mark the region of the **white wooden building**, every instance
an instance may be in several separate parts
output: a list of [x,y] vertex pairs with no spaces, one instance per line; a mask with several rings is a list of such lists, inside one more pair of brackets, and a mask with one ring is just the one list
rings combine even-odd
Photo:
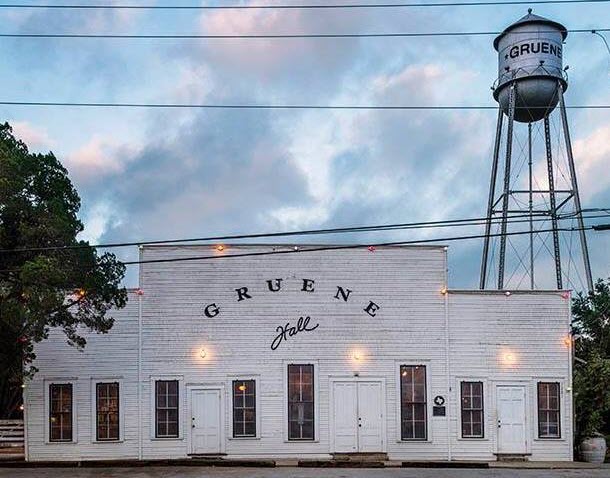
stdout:
[[84,352],[68,346],[59,331],[36,347],[38,374],[25,388],[26,454],[29,461],[187,458],[202,455],[224,455],[235,458],[329,458],[337,453],[385,453],[391,460],[495,460],[502,455],[522,455],[531,460],[572,460],[572,398],[569,294],[563,291],[468,291],[447,289],[446,247],[363,247],[326,251],[311,251],[309,246],[237,245],[233,246],[143,247],[141,261],[190,257],[218,257],[207,260],[144,263],[140,267],[140,289],[130,291],[127,308],[114,312],[115,324],[109,334],[90,334]]

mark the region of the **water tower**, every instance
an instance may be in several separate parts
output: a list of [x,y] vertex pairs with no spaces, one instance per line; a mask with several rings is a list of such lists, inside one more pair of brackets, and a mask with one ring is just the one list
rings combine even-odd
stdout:
[[[499,73],[492,93],[499,106],[486,220],[480,279],[480,288],[518,288],[525,281],[525,287],[537,289],[536,276],[553,276],[557,289],[576,288],[566,275],[566,270],[581,270],[581,284],[591,290],[593,286],[584,225],[563,93],[568,87],[567,74],[563,67],[563,45],[567,35],[566,28],[561,24],[534,14],[530,9],[528,14],[505,29],[494,41],[494,48],[498,51]],[[538,257],[545,247],[551,258],[549,273],[543,270],[545,263]],[[507,243],[515,271],[508,277]],[[573,229],[578,237],[566,239],[566,229]],[[574,243],[579,243],[577,261],[571,248]],[[573,220],[574,227],[562,227],[565,220]],[[519,286],[510,281],[518,270]]]

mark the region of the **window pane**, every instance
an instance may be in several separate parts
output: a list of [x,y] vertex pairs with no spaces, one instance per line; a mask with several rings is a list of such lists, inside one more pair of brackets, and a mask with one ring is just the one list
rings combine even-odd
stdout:
[[426,379],[426,367],[422,365],[414,366],[404,365],[400,367],[401,399],[401,439],[427,439],[427,402]]
[[119,385],[116,381],[112,383],[96,383],[97,417],[96,421],[97,425],[96,436],[97,440],[119,440]]
[[314,439],[314,388],[313,365],[309,364],[305,365],[288,365],[288,399],[289,439]]
[[560,385],[556,382],[540,382],[537,387],[538,391],[538,430],[539,438],[561,438],[560,419]]
[[233,437],[252,437],[256,436],[256,402],[255,398],[256,388],[255,380],[233,381]]
[[49,409],[49,437],[50,441],[72,441],[72,384],[50,384],[49,393],[50,398]]
[[484,410],[483,382],[461,382],[460,390],[461,392],[461,402],[462,438],[484,438],[484,428],[483,424]]
[[168,438],[177,438],[179,434],[178,418],[179,416],[179,385],[176,379],[171,381],[156,381],[156,435],[157,437]]

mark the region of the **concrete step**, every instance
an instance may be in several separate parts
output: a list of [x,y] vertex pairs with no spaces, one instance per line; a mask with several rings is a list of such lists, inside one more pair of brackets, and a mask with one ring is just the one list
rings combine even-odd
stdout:
[[334,453],[333,456],[333,460],[340,462],[383,462],[388,461],[387,453]]
[[530,454],[496,454],[497,460],[503,462],[525,462],[529,460],[529,458]]

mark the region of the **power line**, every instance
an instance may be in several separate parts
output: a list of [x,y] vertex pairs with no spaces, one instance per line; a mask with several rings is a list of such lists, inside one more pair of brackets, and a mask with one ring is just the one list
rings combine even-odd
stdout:
[[51,9],[55,10],[66,9],[99,10],[220,10],[276,10],[281,9],[285,10],[310,9],[366,9],[391,8],[451,7],[489,6],[551,4],[596,4],[606,3],[610,0],[512,0],[501,2],[488,1],[474,2],[470,1],[458,2],[418,3],[380,3],[358,4],[321,4],[317,5],[307,4],[284,5],[286,4],[268,5],[190,5],[123,5],[101,4],[94,5],[80,4],[35,4],[31,5],[17,4],[0,4],[0,8],[11,9]]
[[[123,34],[63,33],[0,33],[0,38],[8,38],[81,39],[164,39],[195,40],[204,39],[211,40],[234,39],[317,39],[340,38],[398,38],[421,37],[451,37],[474,36],[495,36],[504,32],[496,31],[482,31],[466,32],[462,31],[450,32],[398,32],[360,33],[324,33],[302,34]],[[588,28],[586,29],[567,29],[563,31],[570,33],[591,33],[593,29],[597,32],[609,32],[610,28]],[[556,33],[556,30],[538,31],[537,33]],[[507,31],[508,35],[513,34]]]
[[[366,110],[407,111],[411,110],[422,111],[449,111],[472,110],[492,110],[497,111],[498,106],[472,105],[347,105],[283,104],[200,104],[178,103],[141,103],[79,102],[7,101],[1,100],[0,105],[7,106],[67,107],[108,108],[154,108],[177,109],[185,108],[198,109],[227,109],[250,110]],[[569,109],[603,110],[610,109],[610,105],[601,104],[599,105],[565,105]],[[522,107],[516,106],[517,109],[548,109],[547,106],[534,106]]]
[[[394,246],[440,242],[448,242],[464,240],[481,239],[487,236],[479,234],[477,235],[467,235],[405,241],[399,241],[369,244],[355,244],[335,246],[323,246],[311,247],[303,246],[304,248],[270,251],[230,254],[221,254],[209,256],[195,256],[171,258],[139,260],[122,262],[125,265],[130,265],[154,263],[163,263],[193,261],[240,257],[266,256],[270,255],[341,250],[352,249],[366,247],[377,247]],[[557,228],[556,230],[563,232],[571,232],[585,230],[602,230],[606,228],[610,228],[610,224],[606,225],[587,226],[582,228],[575,227],[569,228]],[[530,234],[529,230],[527,231],[509,232],[504,235],[510,236]],[[538,230],[538,233],[553,232],[553,229]],[[498,237],[503,234],[499,233],[497,234],[491,234],[487,237]]]
[[[389,231],[412,229],[429,229],[434,228],[485,225],[487,217],[433,221],[360,226],[281,232],[229,235],[145,241],[123,242],[90,245],[86,244],[74,244],[59,246],[53,246],[11,249],[1,249],[0,253],[37,252],[60,250],[71,250],[91,247],[103,249],[147,245],[156,245],[163,244],[167,245],[184,243],[256,239],[274,237],[282,237],[316,235]],[[597,208],[583,210],[584,213],[603,212],[605,214],[596,214],[583,216],[586,219],[605,218],[610,216],[610,210]],[[510,224],[529,222],[529,214],[513,215],[509,220]],[[542,222],[550,220],[548,216],[541,214],[533,214],[538,217],[532,222]],[[565,213],[557,216],[558,220],[570,219],[575,213]],[[492,218],[490,223],[494,224],[500,222],[502,218]]]

